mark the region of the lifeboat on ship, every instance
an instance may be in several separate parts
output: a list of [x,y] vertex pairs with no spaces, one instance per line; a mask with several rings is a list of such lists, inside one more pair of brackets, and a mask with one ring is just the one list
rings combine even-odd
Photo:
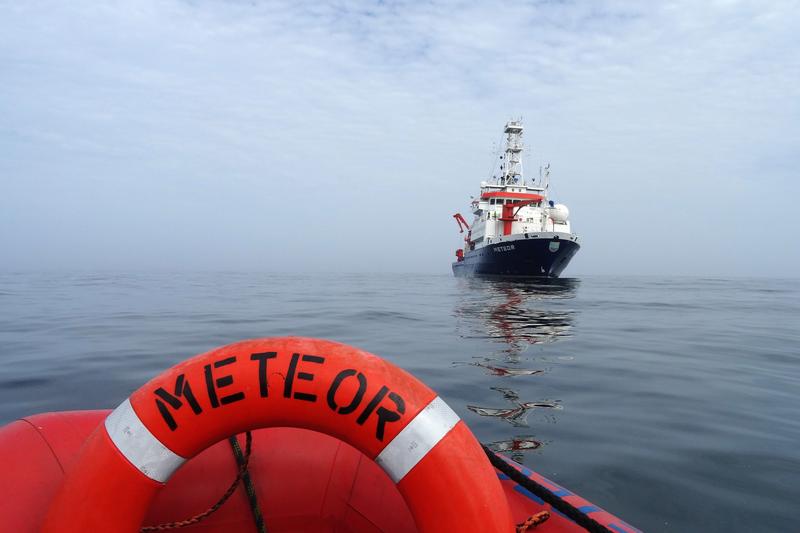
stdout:
[[225,346],[187,360],[149,381],[113,410],[44,413],[24,418],[0,428],[0,459],[3,482],[0,486],[0,522],[6,532],[126,532],[173,530],[207,532],[397,532],[505,532],[638,531],[616,517],[528,469],[483,447],[451,408],[429,388],[408,373],[372,354],[336,342],[293,337],[251,340]]

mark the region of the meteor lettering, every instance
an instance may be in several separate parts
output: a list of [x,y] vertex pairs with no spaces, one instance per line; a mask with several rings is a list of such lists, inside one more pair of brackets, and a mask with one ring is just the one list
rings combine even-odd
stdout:
[[[385,438],[387,425],[399,421],[406,410],[405,402],[400,394],[391,390],[385,385],[381,385],[374,394],[368,397],[369,381],[367,375],[355,368],[347,368],[337,372],[329,386],[321,384],[311,390],[326,390],[324,403],[332,412],[345,417],[357,414],[352,420],[360,426],[365,426],[371,420],[375,420],[375,438],[382,442]],[[284,377],[282,398],[317,404],[318,392],[310,392],[308,384],[315,381],[321,365],[326,364],[326,357],[318,355],[294,353],[288,358],[288,365],[275,370],[274,366],[281,358],[276,350],[250,354],[249,360],[258,364],[251,367],[258,377],[259,398],[269,398],[270,390],[268,380],[269,375],[277,372]],[[204,384],[210,409],[218,409],[245,399],[245,390],[235,390],[234,375],[243,380],[242,373],[234,371],[238,362],[236,356],[229,356],[203,365],[202,370]],[[157,409],[169,429],[174,432],[179,426],[174,415],[186,402],[195,415],[203,414],[203,410],[183,372],[175,380],[173,393],[160,386],[153,392]]]

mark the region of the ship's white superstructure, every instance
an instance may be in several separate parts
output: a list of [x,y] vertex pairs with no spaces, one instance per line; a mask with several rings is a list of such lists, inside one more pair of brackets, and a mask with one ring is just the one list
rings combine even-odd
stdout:
[[505,125],[504,133],[506,137],[505,150],[500,156],[500,172],[490,181],[480,182],[480,196],[472,202],[474,219],[470,227],[470,240],[467,244],[469,249],[476,249],[491,243],[512,239],[525,234],[558,233],[567,238],[572,237],[568,209],[564,204],[548,204],[547,197],[550,169],[548,164],[542,169],[538,181],[528,183],[525,179],[522,170],[521,154],[524,148],[522,140],[523,128],[520,121],[510,121]]
[[[578,248],[578,237],[572,233],[567,206],[548,200],[550,169],[549,164],[541,168],[538,179],[527,181],[523,173],[522,155],[524,148],[522,140],[523,128],[521,122],[516,120],[507,122],[504,129],[505,142],[504,150],[497,157],[497,163],[490,179],[480,183],[480,194],[471,203],[474,218],[470,225],[460,214],[454,215],[462,230],[468,229],[463,250],[457,251],[458,261],[453,266],[464,266],[468,263],[482,263],[474,268],[491,270],[493,261],[488,259],[478,259],[487,255],[480,250],[491,246],[494,252],[513,251],[517,248],[505,249],[496,245],[521,240],[553,241],[547,248],[554,253],[564,244],[571,243],[570,254],[558,265],[549,264],[551,257],[542,257],[540,261],[531,261],[532,245],[520,260],[536,265],[537,271],[530,274],[557,276]],[[507,261],[503,261],[503,268],[508,270]]]

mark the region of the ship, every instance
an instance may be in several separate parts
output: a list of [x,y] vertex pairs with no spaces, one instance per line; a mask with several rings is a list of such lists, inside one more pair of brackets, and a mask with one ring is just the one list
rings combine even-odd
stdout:
[[580,247],[579,237],[571,230],[568,207],[549,198],[550,165],[541,166],[538,179],[526,180],[523,174],[523,126],[521,120],[513,120],[506,123],[503,133],[505,138],[504,148],[498,158],[490,179],[480,183],[480,195],[472,200],[471,207],[474,218],[471,225],[459,212],[453,215],[464,238],[464,247],[456,250],[456,260],[452,264],[453,274],[458,277],[555,278],[560,276]]

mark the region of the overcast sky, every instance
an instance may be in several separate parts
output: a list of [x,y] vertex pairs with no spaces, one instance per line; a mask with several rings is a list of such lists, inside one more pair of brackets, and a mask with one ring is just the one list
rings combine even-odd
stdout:
[[460,238],[452,213],[468,213],[468,203],[493,161],[492,149],[507,118],[522,116],[526,127],[526,171],[534,175],[542,162],[551,161],[554,199],[567,205],[583,247],[565,274],[670,274],[795,276],[800,269],[798,169],[800,165],[800,4],[796,2],[296,2],[126,1],[0,1],[0,255],[3,269],[112,269],[447,272]]

